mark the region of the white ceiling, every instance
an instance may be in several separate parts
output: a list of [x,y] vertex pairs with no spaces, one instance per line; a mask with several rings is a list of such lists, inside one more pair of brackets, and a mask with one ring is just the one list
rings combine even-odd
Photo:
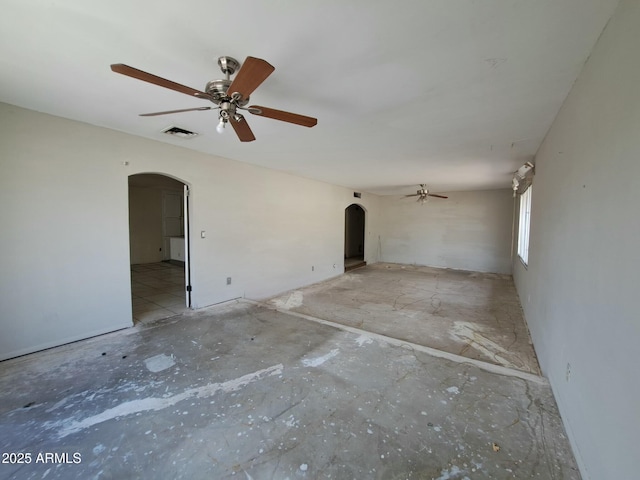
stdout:
[[[413,0],[385,1],[359,0],[233,0],[4,0],[0,1],[0,101],[319,180],[378,194],[413,193],[419,183],[427,183],[432,192],[510,187],[511,173],[533,156],[619,0]],[[251,97],[251,103],[318,117],[318,125],[311,129],[246,114],[257,141],[241,144],[231,129],[219,136],[216,132],[216,111],[200,111],[157,117],[138,117],[139,113],[203,106],[208,102],[111,72],[111,63],[123,63],[202,91],[209,80],[222,77],[216,60],[223,54],[242,60],[248,55],[263,58],[277,68]],[[159,131],[172,124],[201,133],[190,140],[169,137]]]

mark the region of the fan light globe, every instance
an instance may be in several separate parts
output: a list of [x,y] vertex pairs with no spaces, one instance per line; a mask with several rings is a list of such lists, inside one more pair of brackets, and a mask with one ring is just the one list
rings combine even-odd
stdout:
[[224,133],[225,125],[224,119],[221,118],[219,123],[216,128],[217,132],[220,134]]

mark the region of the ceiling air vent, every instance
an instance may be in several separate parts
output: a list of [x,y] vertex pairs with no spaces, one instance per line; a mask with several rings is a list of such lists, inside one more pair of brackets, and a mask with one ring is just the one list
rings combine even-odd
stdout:
[[176,126],[172,126],[162,130],[163,133],[174,136],[187,139],[192,138],[199,134]]

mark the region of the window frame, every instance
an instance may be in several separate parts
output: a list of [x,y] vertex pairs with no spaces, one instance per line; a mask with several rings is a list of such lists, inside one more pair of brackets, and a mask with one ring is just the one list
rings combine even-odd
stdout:
[[531,222],[531,211],[532,185],[529,185],[525,191],[520,195],[519,202],[518,238],[517,252],[518,256],[525,267],[527,267],[529,263],[530,226]]

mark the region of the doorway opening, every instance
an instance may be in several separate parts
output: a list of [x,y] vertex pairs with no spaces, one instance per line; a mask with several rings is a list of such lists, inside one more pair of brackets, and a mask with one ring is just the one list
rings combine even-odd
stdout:
[[129,176],[129,236],[131,279],[132,315],[134,323],[145,323],[178,315],[190,308],[191,302],[189,240],[189,193],[188,186],[180,181],[165,175],[150,173],[143,173]]
[[367,265],[364,260],[365,234],[365,211],[359,204],[352,204],[345,209],[345,232],[344,255],[344,270],[347,271]]

